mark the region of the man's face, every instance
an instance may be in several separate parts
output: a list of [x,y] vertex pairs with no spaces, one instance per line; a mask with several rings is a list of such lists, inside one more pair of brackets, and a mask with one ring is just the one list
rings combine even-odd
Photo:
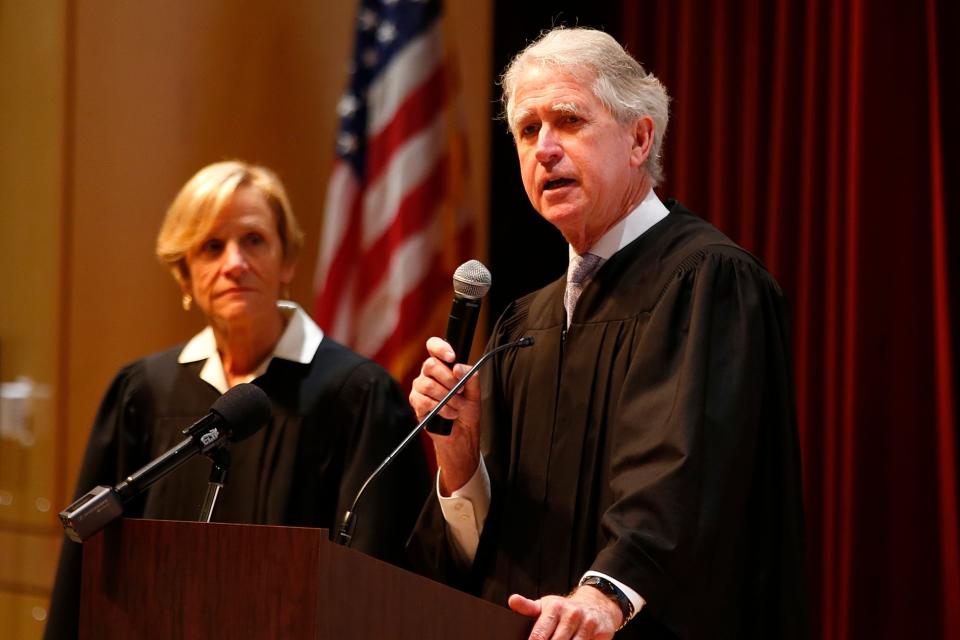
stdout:
[[560,70],[533,66],[523,71],[519,77],[514,96],[514,134],[524,186],[533,207],[561,232],[577,251],[585,251],[639,202],[646,188],[641,165],[646,156],[645,148],[636,142],[637,127],[619,124],[591,91],[571,75]]

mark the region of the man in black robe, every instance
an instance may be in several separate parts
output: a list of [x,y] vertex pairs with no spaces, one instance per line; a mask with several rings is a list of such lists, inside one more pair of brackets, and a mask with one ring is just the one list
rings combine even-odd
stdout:
[[[799,638],[804,632],[801,489],[784,304],[779,286],[756,259],[674,201],[662,204],[652,189],[661,178],[659,151],[667,121],[667,97],[663,87],[606,34],[588,29],[557,29],[531,45],[513,60],[503,79],[505,111],[517,147],[523,181],[534,208],[561,231],[571,245],[568,276],[513,303],[498,320],[490,347],[532,335],[535,346],[497,356],[480,384],[472,383],[440,414],[455,420],[450,436],[432,436],[440,465],[437,497],[428,501],[410,549],[434,575],[537,619],[531,638],[609,638],[621,628],[623,638]],[[411,393],[411,405],[422,418],[465,371],[445,341],[433,337],[427,344],[429,355]]]

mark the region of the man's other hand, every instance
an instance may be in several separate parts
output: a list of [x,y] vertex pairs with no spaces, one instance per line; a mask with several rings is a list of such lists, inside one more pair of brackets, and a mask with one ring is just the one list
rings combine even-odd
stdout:
[[546,596],[537,600],[531,600],[518,594],[511,595],[508,601],[509,607],[516,612],[526,616],[537,618],[528,640],[610,640],[622,622],[623,616],[618,606],[597,589],[591,586],[581,586],[569,596]]

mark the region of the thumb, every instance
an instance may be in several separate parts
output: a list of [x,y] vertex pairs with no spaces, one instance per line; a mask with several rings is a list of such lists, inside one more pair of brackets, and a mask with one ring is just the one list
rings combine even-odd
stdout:
[[541,606],[539,600],[531,600],[518,594],[514,594],[509,597],[508,602],[509,607],[514,611],[522,615],[530,617],[538,617],[541,612]]

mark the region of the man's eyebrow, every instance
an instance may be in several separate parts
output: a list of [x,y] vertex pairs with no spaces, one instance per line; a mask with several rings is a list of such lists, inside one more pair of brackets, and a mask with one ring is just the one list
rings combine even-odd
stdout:
[[514,111],[513,119],[516,123],[528,119],[535,113],[531,110],[526,108],[521,108]]
[[[550,111],[563,114],[582,114],[584,111],[581,105],[573,102],[561,102],[551,105]],[[513,120],[519,122],[535,116],[535,110],[524,108],[515,110]]]
[[566,114],[580,114],[584,111],[581,106],[572,102],[563,102],[552,105],[551,111]]

